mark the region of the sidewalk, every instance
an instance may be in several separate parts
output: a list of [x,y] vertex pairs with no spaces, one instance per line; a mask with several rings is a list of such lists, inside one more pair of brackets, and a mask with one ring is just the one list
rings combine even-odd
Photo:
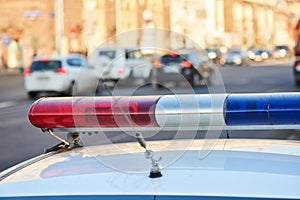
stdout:
[[17,70],[13,70],[1,71],[0,73],[0,77],[3,76],[16,76],[20,75],[20,76],[24,74],[19,70],[21,69],[15,69]]

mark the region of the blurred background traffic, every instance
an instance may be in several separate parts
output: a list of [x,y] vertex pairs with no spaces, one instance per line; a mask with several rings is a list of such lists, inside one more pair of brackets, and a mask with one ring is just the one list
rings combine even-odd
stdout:
[[[170,49],[190,48],[205,49],[211,59],[220,64],[241,64],[249,61],[260,62],[284,58],[291,58],[297,35],[295,29],[299,16],[300,2],[295,0],[268,0],[264,1],[252,0],[140,0],[131,1],[127,0],[51,0],[47,1],[35,0],[14,0],[8,1],[0,0],[0,14],[1,20],[0,24],[1,60],[0,66],[2,71],[14,69],[26,69],[31,65],[33,55],[67,54],[76,52],[87,55],[100,45],[112,45],[145,47],[150,45]],[[150,31],[144,31],[143,27],[167,30],[164,34],[154,34]],[[119,33],[140,29],[122,38],[116,37]],[[230,48],[235,48],[232,52]],[[143,53],[152,53],[148,51]]]
[[[1,138],[0,153],[0,171],[15,164],[39,154],[46,148],[56,143],[55,139],[48,135],[42,134],[40,130],[29,124],[27,116],[29,107],[39,96],[65,96],[85,94],[96,96],[113,95],[136,95],[234,93],[269,92],[298,92],[300,84],[300,62],[297,58],[300,52],[298,36],[300,32],[300,1],[290,0],[120,0],[0,0],[0,134]],[[299,140],[300,136],[297,130],[243,131],[242,135],[232,131],[222,134],[221,137],[229,137]],[[112,142],[122,142],[130,140],[126,134],[109,135]],[[167,133],[153,138],[160,139],[173,137]],[[200,131],[197,137],[204,137],[206,133]],[[103,82],[112,87],[108,89],[103,87]]]

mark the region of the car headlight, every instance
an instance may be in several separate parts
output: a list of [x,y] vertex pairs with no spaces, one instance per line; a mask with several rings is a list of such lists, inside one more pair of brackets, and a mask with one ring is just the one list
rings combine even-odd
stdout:
[[239,64],[243,63],[242,62],[241,58],[234,58],[234,63],[239,65]]
[[253,60],[254,58],[255,60],[255,54],[253,52],[249,52],[248,55],[249,58]]
[[265,52],[263,52],[261,56],[262,56],[263,59],[267,59],[269,57],[267,53]]
[[281,49],[279,52],[279,56],[281,57],[285,57],[287,54],[287,53],[285,49]]
[[210,52],[209,51],[208,56],[210,59],[215,59],[217,56],[218,55],[214,52]]

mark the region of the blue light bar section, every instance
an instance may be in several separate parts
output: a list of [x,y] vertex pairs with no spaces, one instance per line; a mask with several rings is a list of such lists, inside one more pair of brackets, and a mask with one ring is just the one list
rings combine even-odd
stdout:
[[280,94],[272,95],[270,99],[269,112],[269,118],[271,119],[271,123],[276,125],[283,124],[300,124],[300,93],[288,93],[284,94]]
[[235,126],[238,125],[275,125],[300,124],[300,93],[271,93],[267,94],[230,94],[225,101],[224,112],[225,124]]
[[230,94],[225,101],[225,123],[228,125],[260,125],[269,124],[268,109],[268,104],[270,97],[269,95],[259,94]]

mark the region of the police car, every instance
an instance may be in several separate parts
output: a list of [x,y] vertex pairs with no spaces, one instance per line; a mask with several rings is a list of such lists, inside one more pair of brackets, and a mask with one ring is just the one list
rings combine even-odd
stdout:
[[[29,121],[43,132],[48,133],[59,140],[59,144],[47,149],[46,153],[4,171],[0,175],[0,197],[8,199],[142,199],[203,199],[207,200],[240,199],[246,200],[259,199],[300,199],[300,143],[296,141],[257,139],[219,139],[215,136],[223,130],[241,130],[281,129],[300,129],[300,93],[264,93],[262,94],[217,94],[181,95],[97,97],[62,97],[42,98],[34,102],[28,112]],[[136,141],[124,143],[99,145],[97,140],[107,140],[106,134],[129,134]],[[169,132],[176,133],[172,140],[149,141],[154,134],[168,134]],[[207,130],[206,138],[201,139],[193,139],[199,130]]]

